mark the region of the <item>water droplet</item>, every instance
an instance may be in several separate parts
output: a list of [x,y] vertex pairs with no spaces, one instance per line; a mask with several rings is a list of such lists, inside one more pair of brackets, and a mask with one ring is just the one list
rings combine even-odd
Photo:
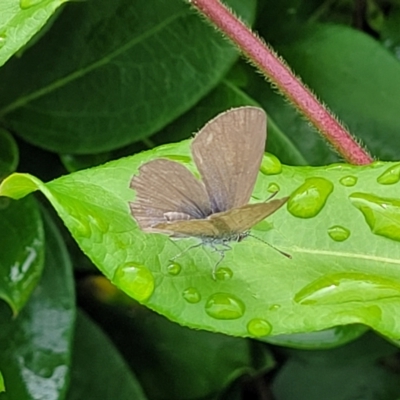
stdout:
[[302,218],[308,218],[315,217],[321,210],[324,206],[329,196],[333,190],[333,184],[329,181],[321,177],[307,178],[303,185],[302,185],[291,194],[287,207],[290,213],[294,216]]
[[277,304],[274,304],[270,306],[269,309],[271,311],[276,311],[281,308],[281,305]]
[[20,8],[23,9],[27,9],[43,2],[45,0],[20,0]]
[[74,217],[71,212],[68,217],[67,224],[67,225],[72,232],[73,232],[75,236],[77,236],[85,238],[89,238],[92,236],[92,232],[91,227],[89,223],[86,219],[81,219]]
[[393,240],[400,241],[400,201],[395,199],[383,198],[371,194],[361,193],[354,193],[350,195],[350,199],[353,205],[361,211],[369,227],[374,234],[388,238]]
[[201,296],[197,289],[193,287],[188,287],[190,288],[185,289],[182,294],[183,298],[188,302],[193,304],[197,303],[201,300]]
[[217,280],[227,280],[231,279],[233,275],[233,271],[229,268],[225,267],[222,267],[217,269],[215,276]]
[[342,177],[339,182],[344,186],[349,187],[355,186],[358,180],[358,178],[354,176],[348,175],[349,176]]
[[275,183],[270,183],[268,186],[267,191],[271,193],[274,193],[279,191],[280,189],[279,185]]
[[294,300],[303,305],[311,305],[316,304],[321,305],[342,303],[375,301],[378,299],[400,297],[400,283],[394,281],[380,276],[354,272],[345,272],[321,277],[303,288],[295,295]]
[[329,236],[334,240],[340,242],[345,241],[350,235],[350,231],[347,229],[341,226],[336,225],[329,228],[328,231]]
[[242,301],[230,294],[222,293],[218,293],[211,295],[207,301],[205,308],[207,314],[212,317],[216,319],[230,320],[231,319],[237,319],[242,317],[245,311],[245,307]]
[[247,329],[250,335],[252,335],[256,337],[260,337],[269,335],[272,330],[272,328],[271,324],[267,321],[263,319],[260,319],[257,318],[250,320],[248,324],[247,325]]
[[329,165],[324,167],[324,168],[326,171],[330,171],[334,170],[335,171],[339,171],[343,172],[345,171],[352,170],[354,167],[348,164],[340,163],[333,163]]
[[176,262],[170,262],[170,263],[167,267],[167,272],[171,275],[175,276],[179,274],[180,273],[182,268],[180,264]]
[[398,183],[400,179],[400,164],[397,164],[390,167],[377,178],[377,182],[384,185],[388,185]]
[[145,301],[151,296],[154,291],[154,278],[151,272],[148,268],[141,264],[130,262],[117,268],[114,274],[113,280],[116,285],[133,298],[139,301]]
[[281,173],[282,169],[282,167],[281,163],[277,157],[269,153],[265,153],[262,162],[260,169],[261,172],[265,175],[275,175]]

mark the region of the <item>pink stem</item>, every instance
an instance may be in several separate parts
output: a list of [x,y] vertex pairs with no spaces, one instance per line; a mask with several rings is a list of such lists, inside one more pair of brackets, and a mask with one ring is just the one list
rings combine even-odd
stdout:
[[290,100],[299,111],[303,114],[343,157],[348,163],[359,165],[369,164],[373,161],[371,156],[359,144],[327,108],[316,97],[294,74],[281,58],[242,22],[224,5],[218,0],[189,0],[191,4],[204,15],[228,37],[235,43],[238,47],[265,76],[276,85],[282,94]]

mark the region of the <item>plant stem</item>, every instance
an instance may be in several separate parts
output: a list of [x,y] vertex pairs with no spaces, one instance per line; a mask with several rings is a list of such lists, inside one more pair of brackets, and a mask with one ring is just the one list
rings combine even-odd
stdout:
[[368,164],[373,161],[371,156],[360,145],[344,127],[327,107],[323,105],[305,84],[292,72],[287,64],[267,45],[257,36],[224,5],[218,0],[189,0],[191,4],[225,34],[241,51],[278,89],[315,127],[346,161],[352,164],[361,165]]

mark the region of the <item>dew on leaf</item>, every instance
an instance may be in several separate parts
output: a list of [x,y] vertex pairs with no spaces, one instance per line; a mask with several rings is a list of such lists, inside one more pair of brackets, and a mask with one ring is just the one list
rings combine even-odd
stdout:
[[311,218],[316,216],[321,211],[333,189],[333,184],[329,181],[320,177],[312,177],[314,178],[309,178],[298,188],[291,194],[287,207],[289,212],[294,216],[301,218]]
[[267,191],[271,193],[274,193],[279,191],[280,189],[279,185],[275,183],[270,183],[268,186]]
[[354,193],[350,195],[350,200],[355,207],[361,211],[372,233],[394,240],[400,241],[400,200],[388,198],[382,198],[371,194],[363,193]]
[[342,226],[336,225],[329,228],[328,229],[328,233],[331,238],[336,241],[339,242],[345,241],[350,235],[350,231]]
[[142,264],[133,262],[129,262],[122,265],[116,269],[113,278],[113,282],[131,297],[139,301],[145,301],[153,294],[155,285],[154,278],[150,270]]
[[199,292],[196,288],[192,287],[188,287],[190,288],[185,289],[182,294],[183,298],[189,303],[193,304],[197,303],[201,300],[201,296]]
[[396,164],[390,167],[377,178],[377,182],[384,185],[388,185],[398,183],[400,179],[400,164]]
[[176,262],[172,261],[174,262],[170,262],[170,263],[167,267],[167,272],[171,275],[175,276],[179,274],[180,273],[182,268],[180,264]]
[[242,301],[236,297],[230,294],[224,293],[217,293],[210,296],[207,301],[205,307],[206,313],[211,317],[217,319],[226,320],[237,319],[242,317],[245,311],[245,307]]
[[273,175],[280,174],[282,170],[282,165],[278,158],[275,156],[269,153],[265,153],[260,168],[261,173],[265,175]]
[[233,275],[233,271],[230,268],[226,267],[220,267],[222,268],[218,268],[215,274],[216,279],[219,280],[224,281],[222,280],[227,280],[231,279]]
[[272,330],[272,328],[271,324],[267,321],[263,319],[256,318],[251,320],[250,320],[247,326],[248,333],[253,336],[258,337],[266,336],[270,334]]
[[346,176],[341,178],[339,181],[343,186],[350,187],[354,186],[357,184],[358,178],[354,176],[348,175]]
[[393,280],[376,275],[354,272],[345,272],[323,276],[312,282],[297,292],[294,298],[295,302],[305,305],[321,305],[354,302],[364,302],[387,298],[400,297],[400,281]]
[[281,307],[282,306],[278,304],[274,304],[270,306],[269,309],[271,311],[276,311],[280,309]]

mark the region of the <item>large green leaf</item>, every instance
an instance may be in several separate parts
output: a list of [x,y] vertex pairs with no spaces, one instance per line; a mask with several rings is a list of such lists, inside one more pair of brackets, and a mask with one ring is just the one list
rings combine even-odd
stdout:
[[1,252],[0,259],[0,298],[6,301],[16,315],[22,309],[38,282],[42,273],[44,264],[44,233],[42,219],[37,204],[33,198],[27,198],[19,202],[5,198],[1,198],[0,203],[0,241]]
[[[237,53],[233,46],[194,12],[187,3],[181,0],[152,0],[133,2],[129,0],[93,0],[70,4],[48,32],[20,58],[11,60],[0,72],[2,87],[0,99],[0,114],[6,124],[28,141],[44,148],[65,153],[94,153],[117,148],[144,138],[159,130],[191,107],[217,84],[237,58]],[[247,21],[252,20],[255,12],[255,0],[229,0],[229,4]]]
[[[317,95],[320,99],[328,105],[350,130],[353,134],[362,140],[375,157],[385,160],[395,160],[399,158],[398,145],[399,141],[398,96],[398,88],[400,84],[400,63],[382,45],[361,32],[343,26],[316,24],[308,25],[304,23],[287,30],[284,36],[278,36],[275,26],[282,25],[282,20],[269,20],[264,22],[260,28],[265,40],[270,42],[300,77]],[[293,142],[311,164],[322,165],[339,159],[322,140],[309,124],[288,102],[271,89],[269,84],[249,70],[246,91],[264,107],[280,128]]]
[[106,276],[128,294],[149,307],[184,325],[236,335],[263,336],[320,330],[341,324],[363,323],[391,337],[400,337],[399,315],[400,289],[399,260],[400,202],[398,198],[399,164],[381,162],[369,166],[359,167],[339,164],[320,168],[282,166],[274,156],[269,155],[264,158],[252,201],[262,201],[279,188],[279,196],[291,195],[288,205],[252,230],[253,235],[292,255],[290,260],[255,238],[249,237],[239,243],[233,243],[217,273],[217,280],[213,281],[211,272],[220,256],[205,246],[189,250],[178,257],[175,264],[168,260],[199,242],[195,239],[184,239],[174,242],[163,234],[143,234],[130,214],[128,204],[136,196],[128,186],[140,164],[156,157],[167,157],[180,160],[190,167],[189,147],[187,142],[163,146],[136,156],[122,159],[88,170],[80,171],[44,184],[29,175],[15,174],[6,179],[0,187],[0,194],[17,198],[37,189],[41,190],[53,205],[82,249]]
[[60,5],[61,5],[69,0],[22,0],[18,1],[12,0],[2,0],[0,3],[0,66],[4,64],[7,60],[23,46],[39,31]]
[[0,394],[0,400],[26,400],[49,399],[62,399],[67,390],[73,328],[75,317],[74,290],[70,263],[65,246],[57,229],[49,217],[45,212],[46,254],[45,267],[43,276],[25,307],[16,318],[12,318],[9,311],[4,303],[0,303],[0,369],[3,373],[6,389],[5,393]]
[[78,313],[76,331],[74,340],[70,387],[66,398],[69,400],[108,400],[115,399],[117,394],[118,400],[145,400],[146,398],[138,382],[117,350],[105,335],[83,312]]

